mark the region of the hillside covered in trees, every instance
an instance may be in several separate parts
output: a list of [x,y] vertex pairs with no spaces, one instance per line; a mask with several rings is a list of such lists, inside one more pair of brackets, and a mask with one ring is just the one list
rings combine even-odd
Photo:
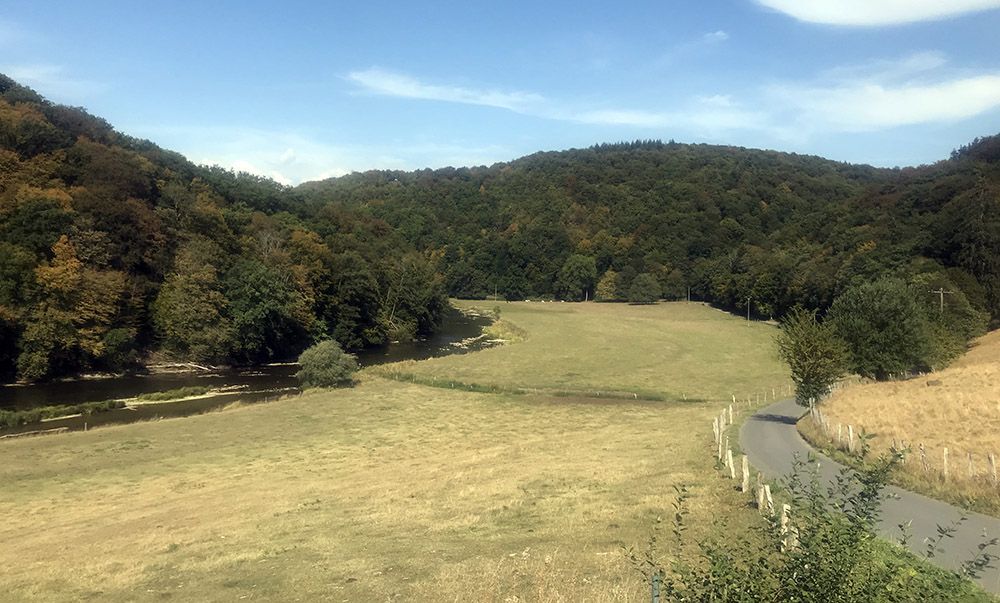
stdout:
[[816,157],[740,148],[652,141],[595,146],[587,149],[539,153],[497,166],[410,172],[374,171],[300,185],[299,194],[314,205],[343,207],[385,221],[414,246],[439,258],[450,295],[479,298],[497,293],[508,298],[624,299],[640,275],[652,275],[663,298],[679,299],[687,296],[745,313],[749,298],[751,312],[757,317],[780,317],[795,305],[824,310],[848,287],[887,276],[923,282],[928,290],[925,301],[937,308],[938,298],[928,291],[940,288],[962,294],[973,307],[1000,317],[1000,137],[989,137],[955,151],[950,159],[919,168],[883,169],[835,162]]
[[78,108],[51,104],[31,90],[0,75],[0,378],[38,380],[90,370],[121,371],[151,357],[207,362],[251,363],[291,357],[317,339],[332,338],[352,349],[433,331],[447,302],[433,262],[381,219],[337,205],[305,207],[290,190],[269,180],[219,169],[195,166],[179,155],[115,131],[110,124]]
[[645,141],[537,154],[494,166],[414,171],[373,171],[287,188],[263,177],[194,165],[179,155],[115,131],[110,124],[78,108],[55,105],[9,79],[0,76],[0,374],[4,378],[42,379],[89,370],[119,371],[151,358],[246,363],[291,357],[316,340],[333,338],[350,350],[432,332],[446,306],[445,296],[643,301],[690,297],[763,318],[783,316],[796,305],[824,312],[845,292],[889,276],[906,285],[939,332],[977,333],[981,317],[1000,318],[1000,137],[981,138],[934,165],[892,170],[834,162],[817,157],[730,147]]

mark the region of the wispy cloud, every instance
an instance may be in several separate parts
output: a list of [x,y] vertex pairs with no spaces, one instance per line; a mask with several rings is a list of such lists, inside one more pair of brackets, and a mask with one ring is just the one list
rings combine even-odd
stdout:
[[570,102],[558,102],[536,93],[495,91],[479,91],[452,85],[431,85],[411,76],[380,70],[369,70],[362,72],[353,72],[347,77],[368,92],[394,97],[482,105],[549,119],[605,126],[625,126],[641,128],[685,128],[704,133],[717,133],[726,129],[759,127],[763,115],[739,107],[729,96],[695,97],[681,107],[658,110],[627,108],[594,108],[580,107]]
[[847,26],[859,26],[863,27],[895,25],[924,21],[940,20],[978,11],[1000,8],[1000,0],[757,0],[760,4],[805,22]]
[[219,166],[265,176],[284,184],[294,184],[373,169],[413,169],[432,167],[482,165],[510,159],[518,151],[499,145],[476,145],[463,142],[393,141],[345,145],[325,141],[320,134],[295,130],[277,130],[228,126],[135,126],[129,129],[134,134],[155,139],[161,144],[184,154],[195,163]]
[[880,61],[858,66],[847,66],[825,72],[813,81],[781,83],[765,88],[765,101],[784,108],[805,129],[812,131],[828,130],[849,132],[872,131],[908,125],[963,120],[1000,107],[1000,72],[963,73],[947,67],[947,58],[939,53],[919,53],[893,61]]
[[22,84],[30,87],[47,97],[57,101],[76,103],[81,99],[87,98],[103,92],[107,90],[107,86],[101,83],[69,76],[63,66],[50,64],[31,64],[11,65],[0,65],[0,71]]
[[545,101],[539,94],[515,91],[484,90],[452,85],[439,85],[426,83],[409,76],[376,68],[361,71],[355,71],[348,74],[347,78],[365,90],[376,94],[406,98],[443,101],[494,107],[520,112],[526,112],[533,106]]
[[704,34],[701,39],[705,43],[710,44],[714,44],[724,42],[729,39],[729,34],[721,29],[716,31]]

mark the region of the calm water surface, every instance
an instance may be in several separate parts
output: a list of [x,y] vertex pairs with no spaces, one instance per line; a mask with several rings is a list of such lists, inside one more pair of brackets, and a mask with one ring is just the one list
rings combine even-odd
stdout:
[[[32,407],[132,398],[141,394],[170,390],[190,386],[212,387],[214,395],[193,400],[152,404],[94,414],[88,417],[67,418],[2,430],[3,434],[66,427],[72,429],[108,424],[196,414],[216,409],[238,400],[242,403],[258,402],[299,391],[299,383],[294,375],[298,368],[291,364],[231,368],[208,373],[185,373],[124,376],[104,379],[86,379],[21,386],[0,386],[0,409],[27,409]],[[453,310],[447,313],[439,331],[428,340],[393,344],[363,351],[357,355],[361,366],[368,366],[411,359],[416,360],[478,350],[492,345],[482,336],[482,329],[491,322],[487,317],[469,315]]]

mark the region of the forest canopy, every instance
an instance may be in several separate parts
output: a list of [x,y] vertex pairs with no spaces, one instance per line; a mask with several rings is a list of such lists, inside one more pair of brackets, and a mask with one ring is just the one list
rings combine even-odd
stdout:
[[6,378],[41,379],[93,369],[117,371],[153,356],[211,362],[255,362],[293,357],[314,341],[333,340],[348,350],[431,333],[447,305],[446,296],[610,300],[687,297],[760,318],[780,318],[797,306],[817,311],[820,318],[844,292],[891,277],[907,287],[919,307],[946,304],[933,328],[963,335],[933,354],[951,356],[984,315],[996,326],[1000,309],[1000,135],[977,139],[936,164],[906,169],[883,169],[773,151],[649,140],[538,154],[491,166],[358,173],[289,188],[263,177],[192,164],[180,155],[122,134],[82,109],[54,104],[0,75],[0,372]]

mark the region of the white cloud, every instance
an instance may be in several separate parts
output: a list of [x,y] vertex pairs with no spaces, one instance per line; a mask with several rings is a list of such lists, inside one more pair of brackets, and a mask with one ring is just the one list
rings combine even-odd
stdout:
[[[397,97],[485,105],[552,120],[569,121],[594,125],[657,129],[671,128],[692,130],[704,135],[715,135],[727,129],[751,129],[761,127],[764,115],[739,108],[730,96],[723,95],[698,97],[679,108],[652,110],[629,108],[589,108],[551,101],[540,94],[525,92],[485,92],[449,85],[431,85],[411,76],[374,69],[362,72],[352,72],[347,78],[369,91]],[[717,41],[725,38],[726,33],[719,31],[709,35]]]
[[453,166],[487,165],[510,159],[519,151],[499,145],[476,145],[463,142],[393,141],[346,145],[324,141],[314,132],[304,134],[300,132],[225,126],[133,126],[128,129],[135,135],[152,138],[163,146],[180,152],[196,163],[223,167],[269,177],[283,184],[295,184],[374,169],[396,169],[407,170]]
[[718,30],[713,32],[707,33],[702,36],[702,40],[703,42],[711,44],[723,42],[729,39],[729,34],[722,30]]
[[846,26],[884,26],[943,19],[984,10],[1000,8],[1000,0],[757,0],[760,4],[791,16],[796,19],[807,22]]
[[490,106],[524,113],[532,106],[544,101],[540,95],[514,91],[482,90],[450,85],[436,85],[423,82],[409,76],[379,69],[373,68],[368,70],[351,72],[346,78],[370,92],[388,96]]
[[966,119],[1000,107],[1000,73],[952,79],[933,83],[889,86],[873,82],[865,82],[827,87],[815,87],[777,86],[770,91],[777,98],[784,98],[790,107],[798,111],[800,120],[842,131],[870,131],[900,126]]
[[861,65],[845,66],[822,73],[813,81],[782,83],[765,88],[764,101],[797,122],[802,131],[832,131],[849,132],[872,131],[902,126],[963,120],[1000,107],[1000,72],[969,73],[951,68],[942,53],[925,52],[911,55],[894,61],[882,60]]
[[80,99],[92,96],[103,92],[108,88],[104,85],[96,82],[76,78],[67,75],[64,67],[59,65],[45,64],[28,64],[26,65],[0,65],[0,72],[4,73],[19,83],[31,87],[44,96],[58,102],[66,102],[78,104]]

